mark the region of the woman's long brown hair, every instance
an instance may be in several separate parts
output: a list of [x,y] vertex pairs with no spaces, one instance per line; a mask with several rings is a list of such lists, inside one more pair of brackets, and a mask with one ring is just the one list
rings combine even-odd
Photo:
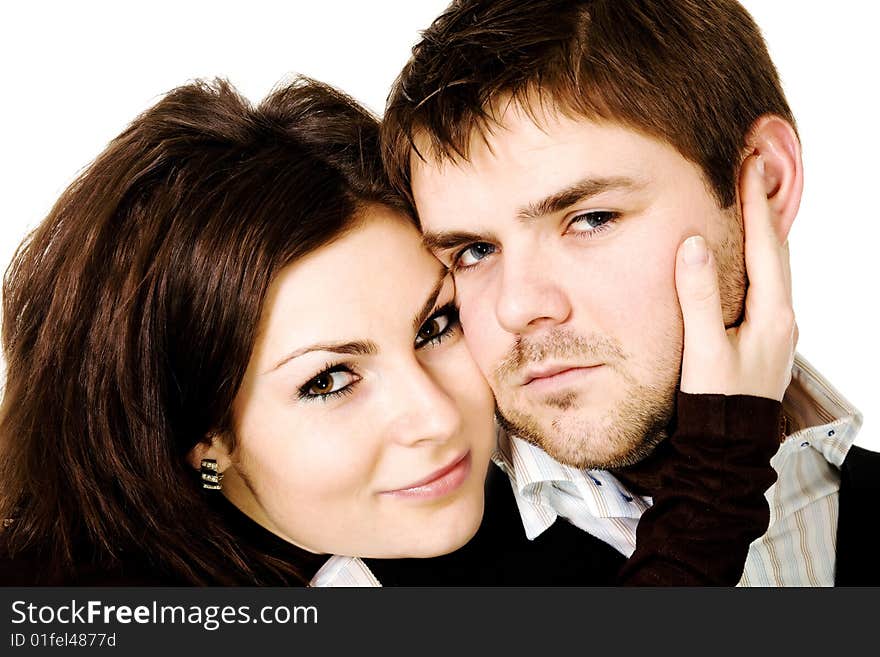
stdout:
[[301,581],[296,567],[249,551],[212,515],[185,455],[200,441],[229,429],[230,408],[249,360],[267,287],[279,269],[336,238],[355,225],[359,209],[370,203],[400,206],[388,193],[379,162],[377,120],[340,92],[306,79],[298,79],[253,108],[225,82],[195,83],[174,90],[129,125],[63,194],[48,216],[20,247],[4,278],[2,340],[8,370],[0,419],[0,516],[11,519],[2,536],[10,553],[31,549],[40,553],[46,583],[72,580],[80,567],[114,567],[136,557],[172,581],[226,584]]

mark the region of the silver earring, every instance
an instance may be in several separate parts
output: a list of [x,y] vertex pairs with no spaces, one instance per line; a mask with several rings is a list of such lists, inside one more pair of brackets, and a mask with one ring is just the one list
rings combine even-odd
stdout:
[[220,490],[222,486],[223,473],[218,471],[217,463],[215,459],[202,459],[200,471],[202,487],[209,490]]

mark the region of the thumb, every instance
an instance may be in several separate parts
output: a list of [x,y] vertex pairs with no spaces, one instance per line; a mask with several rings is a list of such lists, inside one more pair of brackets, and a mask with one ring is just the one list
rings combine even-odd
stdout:
[[702,236],[696,235],[690,237],[680,245],[676,260],[675,281],[684,324],[684,339],[683,364],[685,371],[691,367],[712,367],[711,361],[720,354],[727,337],[723,321],[718,280],[713,256]]

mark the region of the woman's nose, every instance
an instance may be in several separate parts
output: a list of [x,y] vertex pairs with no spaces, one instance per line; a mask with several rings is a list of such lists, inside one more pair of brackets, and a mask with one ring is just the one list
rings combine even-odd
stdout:
[[393,439],[403,444],[412,445],[424,442],[444,442],[455,436],[461,429],[462,421],[462,411],[436,380],[415,361],[397,374],[388,405],[393,408],[393,417],[389,431]]

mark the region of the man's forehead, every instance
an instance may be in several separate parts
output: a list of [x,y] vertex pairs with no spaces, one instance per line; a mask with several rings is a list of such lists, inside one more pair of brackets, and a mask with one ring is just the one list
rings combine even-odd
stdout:
[[573,188],[592,190],[587,196],[610,190],[634,191],[648,187],[658,176],[658,165],[679,157],[677,153],[665,148],[658,149],[656,143],[618,139],[617,135],[576,134],[561,132],[551,136],[518,138],[510,135],[511,142],[503,142],[503,135],[499,135],[487,144],[471,151],[470,157],[420,157],[414,154],[412,165],[412,189],[417,205],[427,202],[449,208],[461,202],[492,202],[496,207],[502,194],[504,203],[534,204],[548,195],[556,195]]
[[428,231],[471,230],[481,226],[486,227],[501,218],[514,221],[557,214],[593,197],[613,203],[626,202],[644,203],[658,195],[687,191],[697,181],[705,193],[712,196],[712,190],[702,170],[667,143],[615,123],[599,123],[589,119],[561,117],[548,125],[540,125],[521,113],[516,124],[500,124],[483,144],[475,144],[467,157],[440,157],[432,152],[423,159],[415,155],[412,166],[412,192],[422,229]]
[[496,159],[505,157],[504,146],[512,140],[531,142],[534,147],[539,148],[544,138],[565,123],[613,126],[613,122],[599,122],[560,105],[549,99],[541,99],[532,94],[522,98],[508,95],[500,96],[485,109],[485,119],[473,122],[468,134],[451,136],[448,140],[440,140],[423,127],[414,131],[413,138],[414,147],[410,152],[410,168],[414,173],[417,169],[441,173],[449,168],[468,169],[487,159]]
[[411,151],[410,169],[414,195],[441,188],[469,183],[471,179],[492,178],[496,180],[519,176],[532,184],[559,174],[552,184],[571,184],[580,178],[591,177],[604,178],[624,176],[643,179],[651,177],[659,164],[684,158],[672,145],[613,121],[600,121],[561,113],[532,115],[522,110],[509,110],[502,121],[471,135],[467,148],[459,152],[439,150],[433,140],[423,132],[414,140],[418,151]]

